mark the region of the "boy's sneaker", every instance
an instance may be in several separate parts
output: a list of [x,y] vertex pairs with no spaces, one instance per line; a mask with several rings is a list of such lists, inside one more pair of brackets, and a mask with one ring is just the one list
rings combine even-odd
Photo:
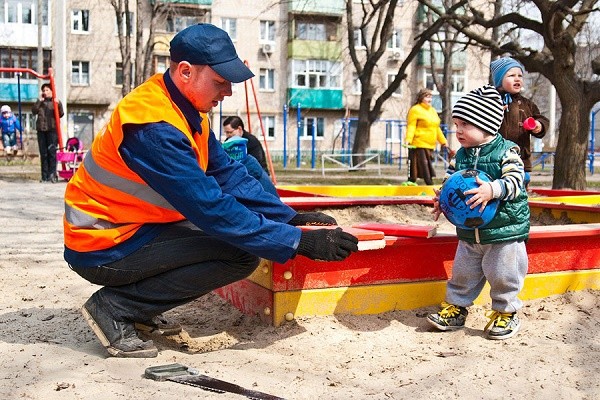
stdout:
[[178,334],[182,331],[182,327],[177,323],[166,318],[164,315],[161,314],[154,317],[150,321],[136,322],[134,327],[139,331],[146,333],[157,333],[165,336]]
[[464,327],[468,311],[465,307],[456,306],[445,301],[441,303],[441,310],[437,313],[429,314],[427,317],[427,321],[436,328],[442,331],[448,331],[460,329]]
[[508,313],[503,313],[493,310],[485,315],[490,319],[485,328],[488,339],[497,340],[504,340],[513,337],[519,330],[521,324],[516,312]]
[[144,341],[138,337],[133,322],[117,321],[111,315],[101,308],[94,295],[82,306],[82,313],[86,321],[92,330],[111,355],[116,357],[133,358],[144,358],[157,357],[158,351],[151,340]]

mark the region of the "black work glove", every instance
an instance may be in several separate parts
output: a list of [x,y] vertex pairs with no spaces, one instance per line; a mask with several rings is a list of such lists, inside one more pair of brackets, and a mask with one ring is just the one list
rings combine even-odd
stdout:
[[290,220],[287,224],[294,226],[317,225],[323,226],[332,225],[337,225],[335,218],[320,212],[308,212],[306,213],[299,213]]
[[305,256],[314,260],[333,261],[339,261],[343,260],[353,252],[358,251],[358,239],[352,235],[344,231],[340,228],[334,229],[319,229],[302,231],[297,253]]

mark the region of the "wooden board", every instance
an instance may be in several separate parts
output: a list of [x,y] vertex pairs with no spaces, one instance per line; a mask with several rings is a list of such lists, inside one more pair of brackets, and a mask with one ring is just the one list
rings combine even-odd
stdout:
[[416,237],[429,238],[436,235],[437,231],[437,228],[433,226],[421,225],[403,224],[381,223],[360,223],[352,226],[355,228],[380,231],[387,235],[395,236]]
[[379,240],[384,239],[385,236],[384,232],[380,231],[365,229],[349,226],[328,226],[310,225],[308,226],[299,226],[300,229],[304,230],[329,229],[335,229],[339,227],[343,229],[345,232],[349,233],[358,238],[359,241],[364,241]]

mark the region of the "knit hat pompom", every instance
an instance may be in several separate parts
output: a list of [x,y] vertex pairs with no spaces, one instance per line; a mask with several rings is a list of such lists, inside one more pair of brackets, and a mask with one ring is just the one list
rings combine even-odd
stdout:
[[490,67],[492,76],[493,84],[496,88],[500,88],[502,85],[503,78],[510,69],[515,67],[520,68],[522,73],[524,73],[525,69],[523,65],[518,61],[512,58],[508,57],[504,57],[495,60],[491,62]]
[[500,94],[497,89],[490,85],[486,85],[470,92],[460,98],[454,106],[452,112],[452,117],[463,120],[492,135],[497,134],[502,123],[504,110]]

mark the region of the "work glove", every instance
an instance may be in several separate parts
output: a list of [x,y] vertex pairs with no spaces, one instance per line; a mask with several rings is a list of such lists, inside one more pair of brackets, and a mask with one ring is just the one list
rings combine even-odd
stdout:
[[331,261],[340,261],[345,259],[353,252],[358,251],[358,239],[352,235],[344,231],[340,228],[334,229],[319,229],[302,231],[297,253],[314,260]]
[[335,218],[320,212],[308,212],[306,213],[299,213],[290,220],[287,224],[294,226],[317,225],[322,226],[333,225],[337,225]]

